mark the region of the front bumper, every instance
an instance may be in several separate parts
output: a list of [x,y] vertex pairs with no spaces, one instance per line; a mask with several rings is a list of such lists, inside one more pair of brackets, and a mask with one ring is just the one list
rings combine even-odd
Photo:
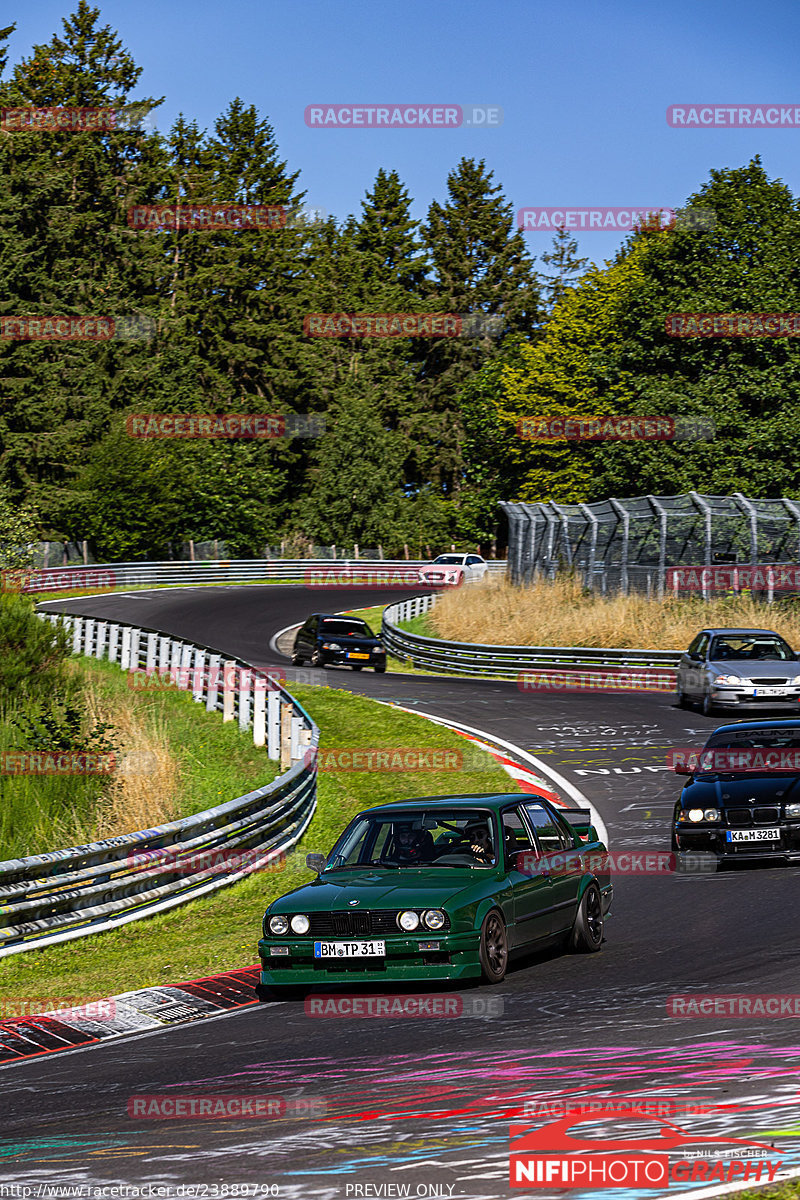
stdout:
[[[379,935],[386,943],[386,958],[318,959],[313,958],[314,941],[345,941],[342,937],[262,938],[258,945],[262,967],[260,980],[265,986],[294,985],[310,985],[334,982],[344,983],[402,981],[455,980],[480,977],[479,934],[474,931],[427,937],[423,939]],[[419,948],[420,940],[439,943],[439,951],[424,951]],[[271,953],[273,947],[287,947],[288,954],[278,956]]]
[[800,858],[800,823],[782,820],[775,824],[781,830],[778,842],[761,843],[757,842],[730,843],[725,836],[733,827],[699,823],[691,825],[681,822],[674,827],[679,850],[689,852],[712,852],[718,859],[731,862],[738,861]]
[[386,653],[378,654],[369,653],[368,657],[356,659],[348,658],[346,651],[334,651],[320,649],[321,660],[326,664],[338,666],[361,666],[366,668],[386,665]]
[[777,696],[763,695],[758,695],[758,691],[763,691],[765,685],[744,685],[740,687],[710,687],[710,697],[713,704],[720,707],[734,708],[751,707],[770,707],[787,706],[796,708],[800,707],[800,686],[791,685],[781,689],[782,694]]

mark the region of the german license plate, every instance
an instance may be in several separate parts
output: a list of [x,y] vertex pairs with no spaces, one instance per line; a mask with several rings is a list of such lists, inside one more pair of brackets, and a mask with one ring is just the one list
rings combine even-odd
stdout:
[[352,652],[348,652],[347,657],[350,659],[357,659],[364,660],[369,659],[369,653]]
[[766,697],[779,696],[784,694],[785,689],[781,687],[769,686],[767,687],[757,687],[754,691],[754,695]]
[[780,839],[780,828],[760,828],[758,829],[734,830],[726,831],[727,842],[740,843],[766,841],[776,841]]
[[314,943],[314,958],[321,958],[383,957],[386,953],[385,940],[370,940],[366,941],[350,941],[324,942],[318,941]]

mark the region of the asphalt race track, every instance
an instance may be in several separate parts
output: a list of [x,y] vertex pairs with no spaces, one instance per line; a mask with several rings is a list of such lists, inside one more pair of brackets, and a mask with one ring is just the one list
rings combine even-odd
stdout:
[[[733,1107],[683,1121],[693,1135],[743,1138],[774,1144],[785,1169],[798,1166],[800,1040],[794,1018],[668,1018],[666,1003],[670,994],[795,993],[800,955],[798,867],[757,867],[713,874],[616,876],[615,899],[602,953],[588,957],[550,953],[513,965],[503,985],[450,993],[502,1004],[502,1013],[480,1017],[325,1019],[307,1016],[302,1003],[261,1006],[157,1033],[8,1067],[0,1071],[1,1181],[120,1185],[195,1185],[194,1196],[278,1195],[284,1197],[409,1196],[509,1197],[509,1123],[522,1120],[524,1102],[561,1095],[646,1094]],[[680,782],[664,765],[669,748],[697,746],[718,721],[678,709],[671,694],[563,695],[519,692],[514,684],[333,670],[313,674],[325,683],[465,723],[517,744],[566,776],[600,809],[614,850],[669,850],[669,819]],[[227,651],[262,667],[283,666],[291,689],[292,667],[269,646],[274,633],[316,611],[335,611],[393,601],[398,594],[342,590],[331,600],[315,589],[252,586],[139,592],[48,604],[43,607],[128,620]],[[294,1096],[317,1113],[237,1120],[134,1120],[126,1114],[130,1097],[162,1093]],[[603,1126],[610,1136],[656,1137],[660,1126],[616,1120]],[[694,1193],[704,1185],[700,1176],[668,1189]],[[253,929],[253,963],[260,931]]]

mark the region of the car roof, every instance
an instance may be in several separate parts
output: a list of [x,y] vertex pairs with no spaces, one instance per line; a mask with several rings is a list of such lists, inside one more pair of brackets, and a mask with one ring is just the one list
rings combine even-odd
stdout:
[[496,810],[509,802],[518,802],[532,799],[537,801],[545,798],[538,796],[531,796],[521,793],[469,793],[471,794],[443,795],[411,798],[407,800],[392,802],[371,807],[362,811],[371,814],[382,812],[391,812],[416,808],[424,809],[437,808],[456,808],[473,809],[477,806],[489,807]]
[[734,730],[755,731],[765,729],[776,729],[780,728],[795,729],[800,729],[800,719],[787,718],[778,720],[761,720],[737,722],[732,722],[718,727],[708,736],[713,736],[719,733]]
[[732,635],[751,634],[768,634],[774,636],[781,636],[773,630],[763,628],[743,627],[715,627],[717,628],[707,627],[699,632],[715,635],[723,635],[728,634]]
[[308,619],[311,617],[319,617],[325,619],[329,619],[333,618],[341,620],[348,620],[363,623],[367,623],[360,617],[349,616],[345,614],[327,613],[315,613],[310,615]]

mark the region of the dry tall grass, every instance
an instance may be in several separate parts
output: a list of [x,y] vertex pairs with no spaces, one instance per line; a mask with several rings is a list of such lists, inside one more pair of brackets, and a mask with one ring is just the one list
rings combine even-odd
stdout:
[[436,635],[449,640],[522,645],[607,647],[684,650],[700,628],[711,626],[765,627],[776,630],[795,648],[800,650],[800,606],[785,601],[770,605],[746,597],[720,598],[705,602],[700,598],[667,598],[661,601],[638,595],[604,597],[585,593],[579,581],[568,579],[538,583],[530,587],[516,587],[504,580],[488,580],[444,593],[431,613],[431,622]]
[[177,762],[169,750],[166,729],[151,718],[146,724],[137,712],[136,696],[112,699],[100,695],[93,685],[87,683],[86,702],[92,722],[106,722],[112,726],[112,737],[121,754],[121,763],[99,800],[96,811],[96,837],[100,839],[144,829],[175,819],[179,816],[179,774]]

